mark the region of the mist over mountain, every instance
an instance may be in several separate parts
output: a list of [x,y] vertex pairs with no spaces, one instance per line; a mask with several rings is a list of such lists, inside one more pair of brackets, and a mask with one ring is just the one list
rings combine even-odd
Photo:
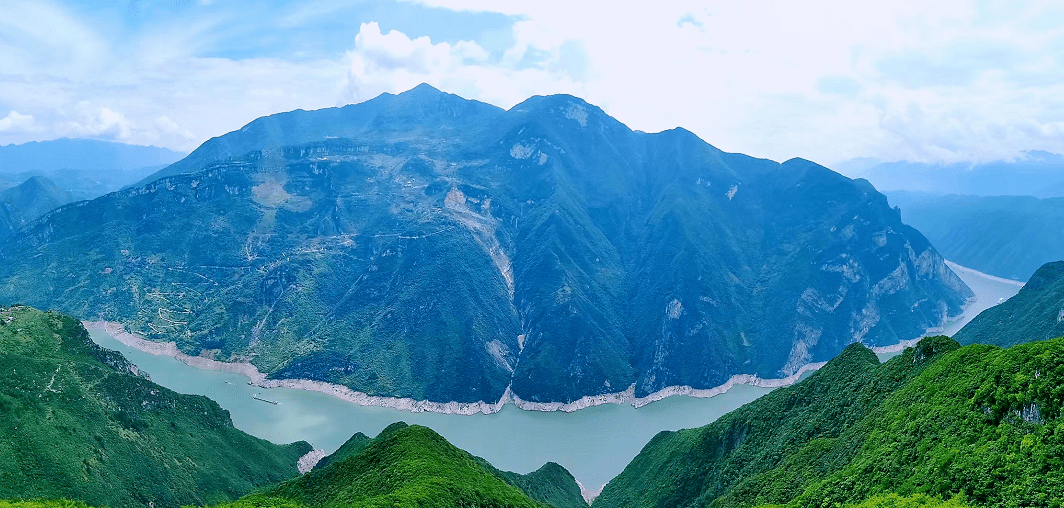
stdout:
[[16,185],[34,176],[43,176],[55,182],[58,187],[71,195],[73,199],[91,199],[135,183],[161,168],[180,159],[184,154],[153,146],[139,146],[99,140],[62,138],[55,140],[0,146],[0,190]]
[[30,178],[21,184],[0,192],[0,242],[13,234],[16,230],[57,207],[73,201],[69,193],[62,190],[53,182],[45,177],[37,176]]
[[532,402],[562,402],[630,389],[640,397],[670,386],[715,387],[739,373],[774,378],[793,374],[806,363],[828,360],[854,341],[881,346],[918,337],[958,311],[971,293],[918,230],[908,227],[873,187],[799,158],[781,163],[720,151],[682,128],[653,134],[633,131],[592,105],[572,96],[533,97],[507,111],[423,86],[346,107],[275,114],[205,143],[186,158],[151,177],[151,183],[61,208],[0,244],[0,301],[59,308],[74,315],[117,321],[153,340],[175,341],[184,352],[226,360],[249,360],[273,379],[317,379],[376,395],[442,402],[498,401],[508,393]]
[[921,231],[946,258],[961,265],[1003,278],[1025,281],[1044,263],[1064,259],[1064,198],[1039,199],[1029,196],[988,196],[938,195],[900,191],[886,193],[891,204],[900,207],[903,221]]
[[933,164],[902,161],[894,162],[883,162],[870,159],[856,159],[836,164],[835,169],[851,177],[868,179],[879,191],[909,191],[936,194],[955,194],[981,196],[1000,196],[1004,195],[1031,196],[1041,198],[1064,197],[1064,155],[1031,149],[1014,160],[979,163],[962,162],[949,164]]

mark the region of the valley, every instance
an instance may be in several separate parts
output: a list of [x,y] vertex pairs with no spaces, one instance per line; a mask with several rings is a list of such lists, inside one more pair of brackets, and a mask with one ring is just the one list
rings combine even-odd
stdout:
[[[483,458],[502,469],[523,472],[532,471],[551,460],[567,468],[589,492],[596,492],[619,472],[658,431],[700,427],[769,392],[773,388],[736,384],[721,394],[708,398],[670,396],[637,409],[627,404],[603,404],[572,412],[525,411],[507,403],[495,414],[462,415],[405,411],[387,407],[358,405],[320,392],[287,388],[266,389],[248,385],[248,377],[239,373],[196,368],[164,354],[155,355],[127,346],[96,326],[89,333],[100,346],[118,350],[159,384],[179,392],[207,396],[229,411],[237,428],[255,436],[275,442],[309,441],[315,448],[331,453],[356,431],[372,436],[397,420],[431,427],[457,446]],[[1019,289],[1017,283],[989,276],[951,263],[955,272],[976,294],[960,318],[948,323],[943,333],[951,334],[965,325],[980,312],[1015,294]],[[899,352],[880,352],[880,360],[887,360]],[[274,406],[252,398],[256,395],[279,403]]]

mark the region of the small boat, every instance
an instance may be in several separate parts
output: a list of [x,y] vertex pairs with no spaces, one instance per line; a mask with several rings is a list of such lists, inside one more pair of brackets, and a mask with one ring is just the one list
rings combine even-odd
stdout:
[[276,401],[271,400],[260,397],[259,394],[254,394],[253,397],[256,401],[257,400],[275,405],[276,405],[280,404]]

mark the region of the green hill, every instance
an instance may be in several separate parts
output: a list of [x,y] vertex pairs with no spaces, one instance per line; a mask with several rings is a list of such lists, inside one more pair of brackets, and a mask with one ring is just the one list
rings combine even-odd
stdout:
[[1064,394],[1064,338],[1021,345],[1006,349],[983,345],[961,347],[946,337],[924,339],[917,347],[879,366],[872,354],[856,345],[799,385],[770,394],[705,427],[658,435],[623,472],[607,485],[593,506],[663,507],[784,505],[789,506],[845,506],[865,502],[872,506],[920,506],[903,497],[922,496],[940,500],[959,499],[974,506],[1057,506],[1064,497],[1064,420],[1060,420]]
[[1004,347],[1022,343],[1064,336],[1064,260],[1042,265],[1017,294],[1005,302],[982,312],[955,334],[954,339],[963,344],[991,344]]
[[388,427],[354,454],[330,462],[328,466],[259,493],[251,495],[229,506],[235,507],[296,505],[310,508],[351,506],[356,507],[541,507],[548,506],[533,500],[516,487],[493,475],[475,457],[455,447],[429,428],[398,423]]
[[798,158],[783,163],[723,152],[681,128],[653,134],[633,131],[595,106],[571,96],[533,97],[507,111],[423,86],[346,107],[276,114],[211,140],[145,185],[60,209],[0,244],[0,301],[59,309],[76,317],[117,321],[152,340],[175,341],[183,352],[226,360],[249,360],[272,378],[321,380],[375,395],[444,402],[499,401],[507,389],[526,401],[553,402],[633,389],[639,397],[669,386],[716,387],[738,373],[778,379],[805,365],[831,358],[856,339],[877,346],[914,338],[957,312],[971,293],[921,234],[907,226],[874,188]]
[[77,320],[54,312],[43,312],[27,307],[0,308],[0,490],[0,498],[64,498],[117,508],[152,505],[158,508],[221,502],[238,498],[252,490],[297,475],[296,460],[312,448],[304,442],[281,446],[250,436],[234,428],[227,412],[205,397],[178,394],[151,382],[118,353],[98,347]]
[[477,457],[478,463],[495,476],[509,484],[519,489],[531,498],[554,508],[584,508],[588,506],[583,497],[579,485],[570,472],[557,463],[549,462],[535,471],[524,475],[497,469],[485,460]]

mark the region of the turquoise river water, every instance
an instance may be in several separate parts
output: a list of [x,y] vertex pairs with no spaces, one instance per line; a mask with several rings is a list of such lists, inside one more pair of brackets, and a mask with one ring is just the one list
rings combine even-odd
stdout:
[[[772,390],[741,384],[718,396],[702,399],[676,395],[637,409],[629,405],[609,404],[587,408],[573,413],[525,411],[508,404],[498,414],[469,416],[409,412],[388,408],[357,405],[317,392],[285,388],[265,389],[249,386],[243,374],[197,369],[171,357],[152,355],[122,344],[100,328],[90,330],[93,340],[102,346],[119,351],[151,376],[152,381],[181,393],[205,395],[229,411],[236,427],[248,433],[280,444],[304,439],[319,449],[332,452],[357,431],[372,436],[396,420],[428,426],[459,447],[484,458],[500,469],[527,473],[552,460],[564,466],[591,492],[595,492],[620,472],[657,432],[705,425]],[[947,326],[946,333],[953,333],[978,312],[1015,294],[1020,285],[954,268],[979,298],[962,319]],[[253,399],[255,394],[279,404],[275,405]],[[881,360],[894,355],[884,353]]]

